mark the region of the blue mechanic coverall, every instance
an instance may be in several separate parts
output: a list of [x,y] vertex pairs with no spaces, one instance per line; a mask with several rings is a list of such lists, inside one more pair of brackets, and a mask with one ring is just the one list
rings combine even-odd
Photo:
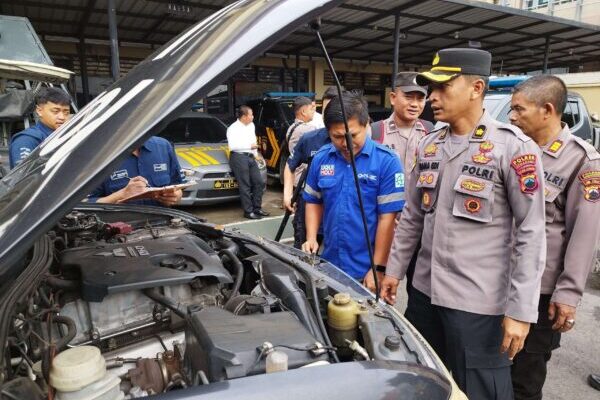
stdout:
[[48,137],[52,134],[53,130],[48,127],[41,122],[39,122],[34,125],[14,135],[11,139],[9,146],[9,160],[10,168],[13,168],[24,159]]
[[[323,204],[323,215],[321,223],[323,227],[324,245],[323,258],[340,268],[355,279],[362,279],[366,274],[370,266],[369,257],[351,165],[333,145],[325,145],[314,157],[308,175],[303,197],[306,203]],[[404,173],[398,157],[389,149],[367,138],[362,149],[355,157],[356,165],[371,244],[374,246],[379,214],[394,213],[401,211],[404,205]]]
[[[149,139],[140,147],[139,156],[130,154],[126,160],[114,171],[110,175],[103,183],[88,196],[88,202],[95,202],[98,198],[107,196],[123,188],[128,184],[130,179],[140,175],[148,181],[149,186],[156,187],[182,183],[183,179],[181,169],[175,153],[173,147],[170,142],[163,138],[154,136]],[[128,202],[128,204],[161,205],[158,201],[150,199],[142,199]]]

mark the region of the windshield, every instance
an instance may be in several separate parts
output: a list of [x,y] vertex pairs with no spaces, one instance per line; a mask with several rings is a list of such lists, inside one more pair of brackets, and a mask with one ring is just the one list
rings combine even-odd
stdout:
[[198,142],[207,143],[223,143],[227,141],[226,132],[227,128],[221,121],[213,117],[202,117],[200,118],[180,118],[170,123],[159,135],[175,144],[182,143],[194,143]]
[[291,101],[284,101],[280,102],[282,111],[286,120],[289,124],[293,123],[295,119],[295,115],[293,109],[293,101],[289,100]]

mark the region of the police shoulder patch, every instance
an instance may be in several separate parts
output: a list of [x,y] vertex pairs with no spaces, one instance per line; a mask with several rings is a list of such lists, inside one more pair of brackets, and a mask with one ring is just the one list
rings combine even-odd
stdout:
[[523,193],[532,194],[538,190],[539,186],[536,164],[537,156],[534,154],[525,154],[515,157],[511,162],[511,166],[519,177],[520,188]]
[[593,202],[597,202],[600,198],[600,170],[589,170],[581,173],[578,177],[584,188],[584,198],[588,201]]

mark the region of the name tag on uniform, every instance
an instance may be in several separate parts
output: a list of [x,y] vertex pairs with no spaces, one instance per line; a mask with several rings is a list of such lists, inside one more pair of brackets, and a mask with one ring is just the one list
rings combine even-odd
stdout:
[[328,164],[330,165],[321,165],[320,171],[320,175],[323,176],[334,176],[335,172],[335,166],[332,164]]
[[165,163],[161,163],[159,164],[153,164],[154,172],[156,172],[167,171],[167,164]]
[[119,170],[113,172],[110,177],[113,181],[125,178],[128,178],[128,174],[127,170]]

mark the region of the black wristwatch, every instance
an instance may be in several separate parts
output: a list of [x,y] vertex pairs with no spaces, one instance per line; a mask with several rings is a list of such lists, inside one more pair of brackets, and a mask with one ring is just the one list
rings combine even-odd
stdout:
[[380,272],[385,273],[386,269],[386,266],[384,265],[375,265],[376,272]]

